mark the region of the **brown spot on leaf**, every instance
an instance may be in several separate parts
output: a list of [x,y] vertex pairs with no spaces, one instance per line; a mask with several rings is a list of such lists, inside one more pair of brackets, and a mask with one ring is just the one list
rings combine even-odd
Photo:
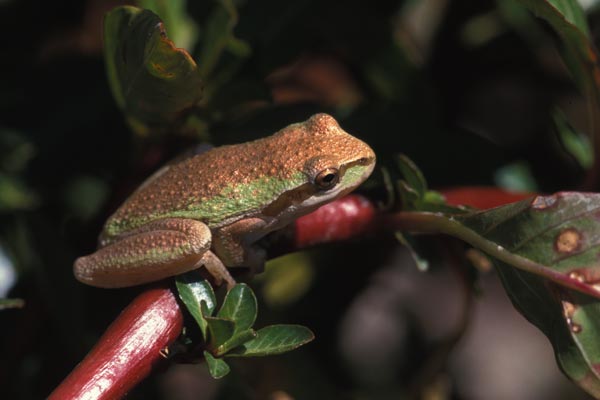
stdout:
[[576,251],[581,248],[582,236],[580,232],[573,228],[569,228],[562,231],[557,237],[554,244],[555,250],[560,253],[571,253]]
[[545,210],[555,205],[556,204],[558,199],[556,195],[552,195],[550,196],[537,196],[532,200],[531,204],[531,208],[534,210]]
[[578,308],[578,306],[573,303],[563,297],[567,296],[562,296],[561,302],[563,309],[563,314],[566,322],[568,326],[572,333],[579,334],[582,330],[582,325],[575,323],[573,319],[574,315]]
[[585,282],[585,278],[584,277],[581,273],[575,271],[568,273],[569,278],[576,280],[583,283]]

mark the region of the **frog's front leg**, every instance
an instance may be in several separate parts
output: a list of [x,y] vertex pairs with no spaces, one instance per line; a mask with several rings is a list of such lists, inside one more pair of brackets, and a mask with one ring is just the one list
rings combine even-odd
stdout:
[[264,235],[264,230],[268,223],[264,220],[260,218],[246,218],[219,229],[213,233],[213,247],[220,258],[226,266],[231,267],[243,266],[249,268],[252,274],[263,271],[266,258],[266,254],[264,250],[252,244],[257,240]]
[[235,282],[221,261],[210,251],[211,241],[210,229],[202,222],[190,219],[168,218],[149,223],[130,232],[126,235],[99,249],[95,253],[77,259],[74,265],[74,273],[77,279],[84,283],[98,287],[113,288],[131,286],[150,282],[186,272],[204,265],[219,285],[224,279],[231,288]]

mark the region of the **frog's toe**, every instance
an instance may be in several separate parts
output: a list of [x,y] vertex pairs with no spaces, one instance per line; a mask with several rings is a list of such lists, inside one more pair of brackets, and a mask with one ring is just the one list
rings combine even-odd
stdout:
[[235,286],[236,282],[229,272],[227,268],[219,258],[211,251],[207,251],[199,262],[199,266],[203,264],[209,274],[213,277],[216,285],[219,286],[226,282],[228,290]]

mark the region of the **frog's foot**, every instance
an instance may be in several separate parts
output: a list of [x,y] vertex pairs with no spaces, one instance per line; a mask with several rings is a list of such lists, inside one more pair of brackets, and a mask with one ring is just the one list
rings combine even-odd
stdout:
[[264,249],[252,243],[262,236],[261,231],[267,224],[263,219],[257,218],[248,218],[243,220],[236,222],[217,231],[213,237],[213,248],[225,265],[229,267],[245,267],[249,268],[250,276],[263,271],[266,258],[266,253]]
[[225,281],[227,285],[228,290],[232,289],[236,284],[236,282],[229,272],[227,268],[219,258],[211,251],[207,251],[202,258],[198,263],[198,265],[203,265],[209,273],[214,279],[217,286],[219,286]]

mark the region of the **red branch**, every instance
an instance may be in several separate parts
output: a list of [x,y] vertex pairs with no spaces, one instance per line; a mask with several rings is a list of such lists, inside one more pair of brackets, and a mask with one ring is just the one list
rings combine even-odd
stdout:
[[[166,287],[152,287],[140,295],[120,314],[85,358],[55,390],[49,397],[50,400],[68,399],[114,399],[122,397],[149,374],[153,368],[162,358],[160,351],[174,342],[182,331],[183,317],[179,305],[173,293]],[[373,227],[377,215],[375,205],[364,197],[356,195],[351,195],[320,208],[313,213],[298,219],[295,225],[290,247],[297,249],[320,243],[344,240],[361,236]],[[450,191],[449,201],[453,204],[460,202],[474,205],[473,199],[482,209],[497,205],[499,200],[507,202],[514,201],[523,197],[516,198],[504,191],[497,189],[486,189],[482,192],[470,187],[469,191]]]
[[183,327],[183,316],[176,299],[171,290],[165,287],[155,287],[147,290],[133,300],[109,327],[94,347],[49,397],[50,400],[79,399],[117,399],[122,397],[149,374],[154,366],[163,358],[159,352],[177,339]]

